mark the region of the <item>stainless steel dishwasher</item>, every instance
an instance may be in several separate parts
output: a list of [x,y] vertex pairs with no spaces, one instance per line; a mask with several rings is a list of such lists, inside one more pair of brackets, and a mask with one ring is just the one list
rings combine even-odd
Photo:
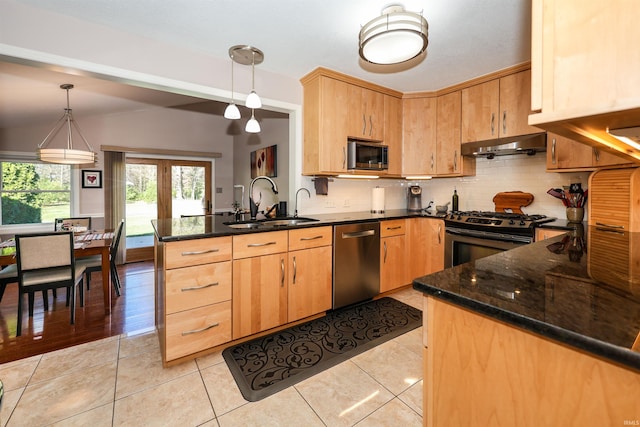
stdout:
[[379,222],[369,222],[334,226],[333,277],[333,309],[339,308],[369,299],[379,294],[380,288],[380,229]]

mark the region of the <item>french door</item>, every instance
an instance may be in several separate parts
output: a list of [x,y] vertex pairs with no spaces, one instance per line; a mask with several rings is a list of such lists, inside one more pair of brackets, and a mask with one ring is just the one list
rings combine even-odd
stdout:
[[153,228],[150,220],[159,219],[177,218],[183,215],[211,214],[212,204],[211,180],[212,174],[211,162],[183,160],[135,158],[128,157],[126,161],[126,232],[127,262],[132,262],[153,259]]

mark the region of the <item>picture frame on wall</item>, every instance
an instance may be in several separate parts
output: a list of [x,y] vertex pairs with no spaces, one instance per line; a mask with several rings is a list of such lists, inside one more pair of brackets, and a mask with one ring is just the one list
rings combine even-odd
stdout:
[[102,171],[98,170],[82,170],[82,188],[102,188]]
[[258,176],[277,177],[277,145],[273,145],[271,146],[256,150],[250,153],[250,161],[251,179],[255,178]]

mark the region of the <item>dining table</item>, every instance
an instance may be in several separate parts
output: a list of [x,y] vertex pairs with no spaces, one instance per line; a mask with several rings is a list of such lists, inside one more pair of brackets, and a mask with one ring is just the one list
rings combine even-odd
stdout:
[[[105,311],[105,315],[111,314],[111,288],[110,265],[110,245],[113,238],[113,232],[108,230],[104,231],[97,231],[96,230],[80,233],[76,233],[74,237],[74,254],[75,258],[89,257],[97,255],[101,255],[101,270],[103,290],[103,298]],[[16,263],[15,248],[15,244],[12,239],[1,241],[0,267]]]

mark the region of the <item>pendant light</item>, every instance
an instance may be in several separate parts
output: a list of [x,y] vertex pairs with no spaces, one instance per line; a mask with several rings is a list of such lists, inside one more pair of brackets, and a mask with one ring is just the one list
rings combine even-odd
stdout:
[[[261,99],[255,91],[255,50],[252,50],[252,90],[248,96],[246,100],[246,104],[247,108],[251,108],[254,109],[262,107]],[[253,113],[252,116],[253,119]]]
[[391,5],[382,10],[382,15],[370,21],[361,28],[359,35],[359,54],[362,59],[370,63],[387,65],[403,63],[412,59],[425,52],[428,44],[428,23],[421,13],[407,12],[402,5]]
[[252,114],[250,119],[247,123],[245,129],[246,132],[251,133],[259,133],[261,130],[259,123],[255,118],[254,113],[254,109],[252,109]]
[[235,103],[234,96],[234,67],[233,65],[235,61],[233,56],[234,52],[230,48],[229,53],[231,59],[231,96],[232,94],[231,102],[226,108],[224,112],[224,118],[235,120],[236,119],[240,119],[241,115],[239,109]]
[[[59,88],[66,90],[67,100],[67,106],[63,115],[42,142],[38,145],[37,154],[37,158],[42,161],[46,162],[62,164],[80,164],[95,163],[97,155],[82,134],[78,125],[72,115],[72,111],[69,105],[69,90],[73,88],[74,84],[62,84]],[[63,126],[67,128],[66,148],[47,148],[47,146],[55,137]],[[73,130],[74,128],[88,149],[88,150],[79,150],[73,148]]]

